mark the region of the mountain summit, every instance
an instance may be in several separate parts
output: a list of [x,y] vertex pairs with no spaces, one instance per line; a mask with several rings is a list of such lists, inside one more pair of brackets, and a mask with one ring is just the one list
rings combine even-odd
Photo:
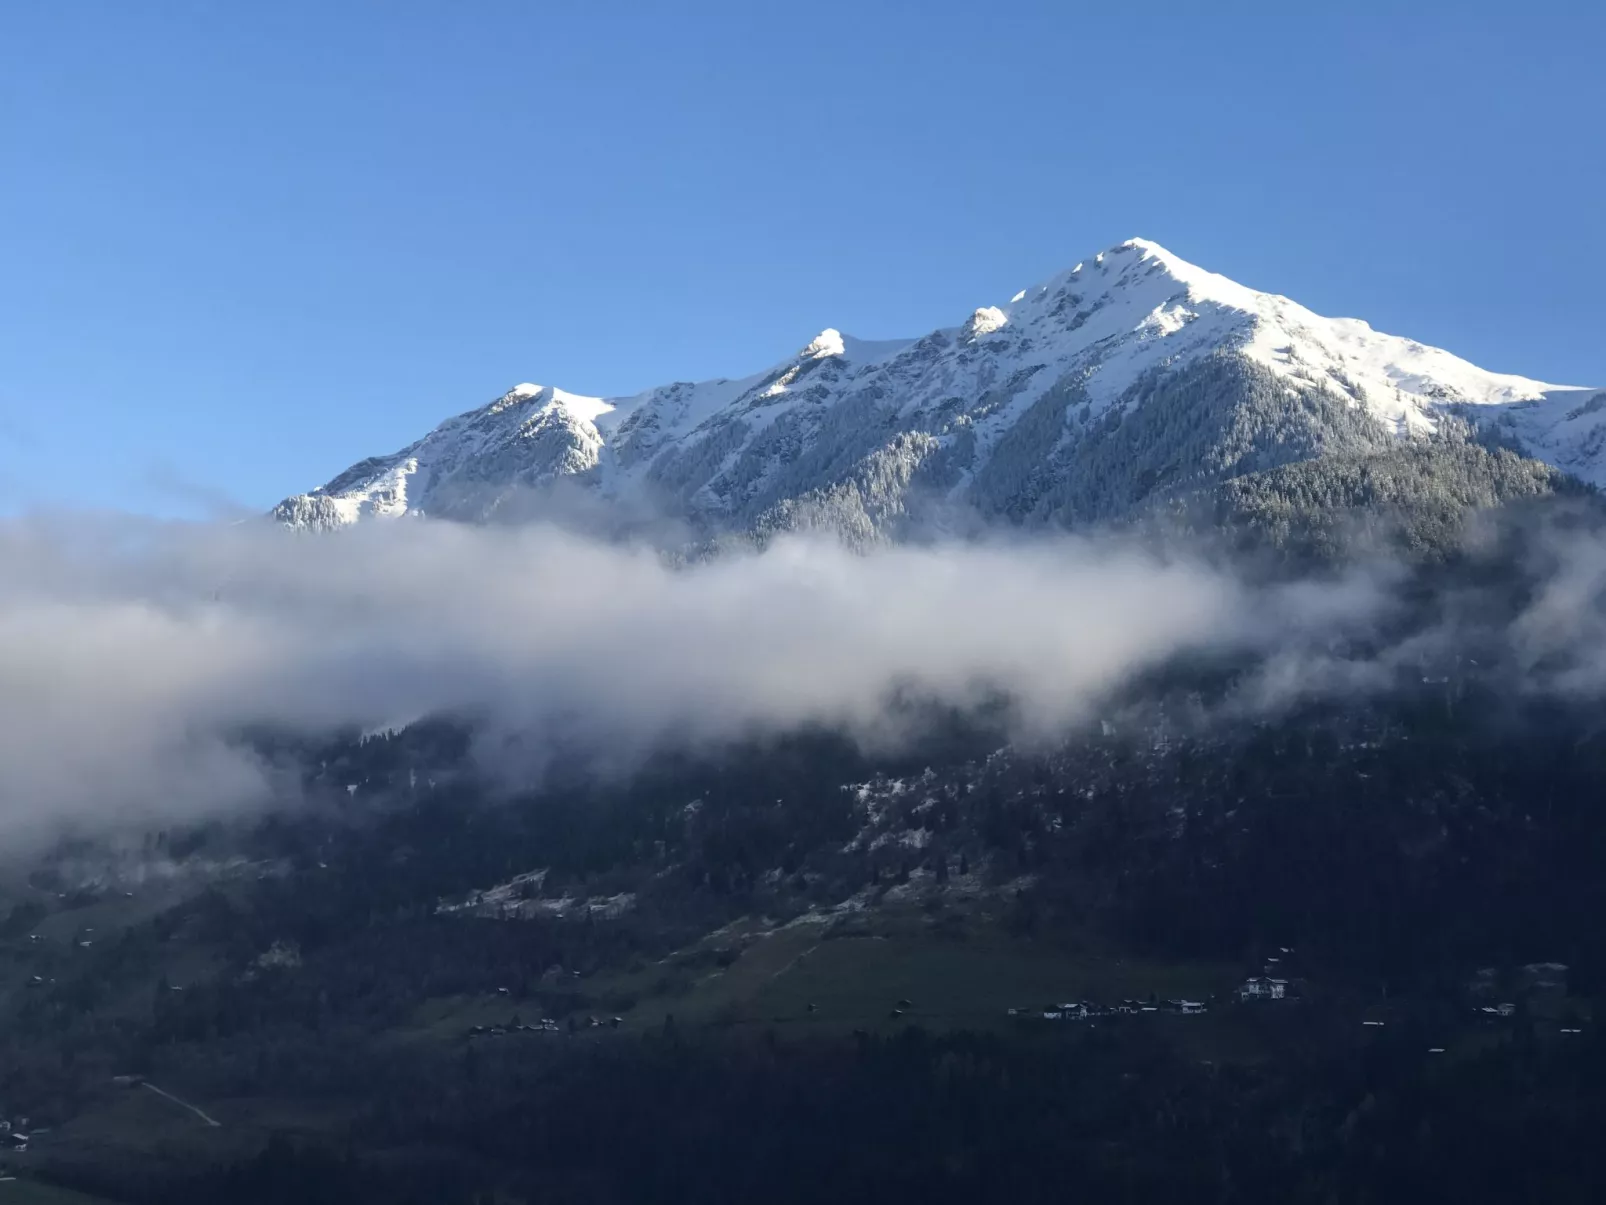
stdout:
[[1155,243],[1133,238],[995,306],[980,307],[960,323],[912,340],[862,341],[827,328],[779,365],[747,377],[664,385],[630,397],[600,398],[521,383],[487,406],[454,417],[400,452],[362,461],[320,488],[283,501],[273,515],[292,526],[326,530],[373,517],[421,515],[472,521],[536,512],[556,498],[669,515],[710,533],[823,523],[867,537],[891,532],[912,516],[977,515],[984,519],[1079,521],[1117,516],[1149,498],[1335,452],[1365,452],[1452,431],[1483,430],[1593,484],[1606,483],[1606,394],[1483,370],[1445,351],[1374,330],[1362,320],[1323,318],[1286,297],[1255,291],[1182,260]]

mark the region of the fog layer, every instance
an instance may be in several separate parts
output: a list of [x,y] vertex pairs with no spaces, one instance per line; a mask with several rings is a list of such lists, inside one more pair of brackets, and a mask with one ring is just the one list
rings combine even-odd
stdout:
[[1187,649],[1328,647],[1333,637],[1373,622],[1389,601],[1378,576],[1260,589],[1194,559],[1160,556],[1112,538],[953,544],[853,554],[828,541],[785,540],[763,551],[674,568],[652,551],[598,542],[548,526],[485,529],[405,522],[314,538],[260,525],[167,525],[116,518],[17,519],[0,528],[0,818],[14,829],[39,821],[181,817],[261,803],[276,793],[266,768],[236,739],[240,726],[264,722],[314,732],[340,725],[390,726],[437,712],[467,712],[536,744],[555,731],[629,757],[660,739],[716,740],[813,721],[843,726],[869,740],[896,740],[887,701],[898,693],[964,706],[1006,691],[1020,727],[1041,735],[1075,721],[1133,675]]

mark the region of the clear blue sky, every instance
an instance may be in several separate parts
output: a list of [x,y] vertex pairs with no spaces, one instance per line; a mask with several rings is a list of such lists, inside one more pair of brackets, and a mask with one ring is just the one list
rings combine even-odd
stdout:
[[598,394],[759,369],[830,325],[872,339],[947,325],[1118,240],[1138,234],[1251,285],[1456,351],[1487,367],[1571,383],[1606,385],[1606,94],[1601,91],[1606,4],[1416,0],[1412,3],[1056,2],[536,3],[531,0],[13,1],[0,20],[0,509],[69,503],[191,514],[215,493],[261,508],[527,379]]

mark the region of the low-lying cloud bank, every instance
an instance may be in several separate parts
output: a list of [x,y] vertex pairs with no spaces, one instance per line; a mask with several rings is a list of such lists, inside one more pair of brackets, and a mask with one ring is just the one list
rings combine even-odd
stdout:
[[[244,725],[267,722],[314,732],[339,725],[386,726],[432,713],[471,711],[526,739],[557,731],[632,755],[661,739],[717,740],[812,721],[840,725],[874,740],[897,739],[886,704],[899,691],[964,707],[1006,691],[1024,733],[1049,734],[1079,720],[1136,675],[1186,651],[1265,653],[1267,670],[1240,703],[1266,708],[1314,690],[1363,689],[1378,664],[1339,663],[1333,648],[1377,629],[1397,605],[1390,573],[1374,570],[1309,582],[1263,586],[1197,559],[1161,556],[1121,540],[1063,538],[908,547],[855,555],[827,541],[785,540],[766,550],[674,569],[652,551],[592,541],[550,526],[484,529],[404,522],[313,538],[258,524],[194,526],[80,517],[13,521],[0,525],[0,820],[15,832],[59,822],[143,822],[253,805],[273,797],[272,775],[231,737]],[[1603,627],[1594,601],[1606,573],[1606,551],[1569,558],[1513,629],[1539,660]]]
[[267,722],[313,731],[343,724],[377,727],[436,712],[472,710],[537,739],[547,724],[630,753],[666,736],[714,740],[816,720],[888,739],[886,701],[897,690],[963,706],[1007,690],[1025,727],[1048,731],[1069,722],[1132,675],[1184,649],[1261,645],[1369,620],[1383,596],[1360,578],[1346,589],[1257,591],[1197,562],[1160,559],[1123,543],[1071,539],[909,548],[858,556],[826,541],[784,541],[764,551],[673,569],[652,551],[596,542],[550,527],[479,529],[418,522],[310,538],[259,525],[165,525],[125,519],[33,519],[0,526],[0,820],[13,826],[35,820],[180,816],[249,804],[272,794],[263,767],[228,738],[244,724]]

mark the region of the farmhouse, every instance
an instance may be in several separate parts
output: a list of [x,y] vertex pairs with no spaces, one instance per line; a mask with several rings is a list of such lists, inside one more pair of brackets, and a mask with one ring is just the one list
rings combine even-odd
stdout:
[[1262,976],[1248,978],[1236,991],[1241,1002],[1256,999],[1282,999],[1286,997],[1287,980]]

